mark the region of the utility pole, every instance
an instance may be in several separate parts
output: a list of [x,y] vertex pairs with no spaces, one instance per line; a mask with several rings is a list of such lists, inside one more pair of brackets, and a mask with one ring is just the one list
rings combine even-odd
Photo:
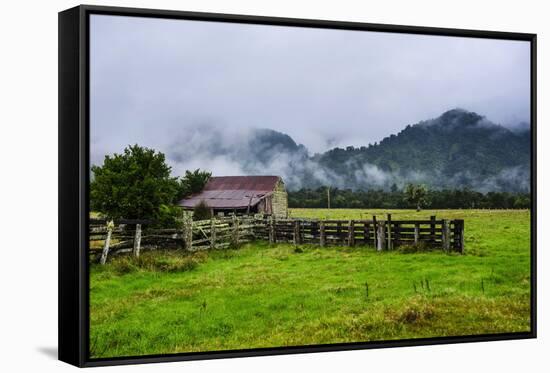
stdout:
[[327,193],[328,209],[332,208],[331,207],[330,202],[330,186],[327,186]]

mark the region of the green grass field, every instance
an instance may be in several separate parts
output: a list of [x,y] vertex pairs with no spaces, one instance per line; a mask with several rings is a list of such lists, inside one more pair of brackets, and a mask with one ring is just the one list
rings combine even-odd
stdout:
[[372,247],[319,247],[311,245],[273,245],[257,242],[235,250],[218,251],[185,256],[180,253],[146,253],[137,261],[130,257],[114,259],[104,266],[92,265],[90,287],[90,344],[92,357],[106,357],[284,346],[529,331],[530,323],[530,212],[525,210],[449,210],[416,212],[407,210],[338,210],[292,209],[291,217],[308,217],[358,219],[376,215],[380,218],[390,211],[393,218],[460,218],[465,219],[466,255],[448,254],[438,251],[422,253],[376,252]]

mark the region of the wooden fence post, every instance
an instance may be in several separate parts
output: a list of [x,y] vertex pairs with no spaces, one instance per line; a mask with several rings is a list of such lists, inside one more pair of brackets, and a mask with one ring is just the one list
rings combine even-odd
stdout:
[[272,216],[269,216],[267,225],[269,244],[273,244],[274,240],[273,239],[273,225]]
[[464,254],[464,220],[461,219],[460,222],[459,237],[460,235],[460,243],[458,247],[461,254]]
[[300,224],[300,220],[295,220],[294,223],[294,245],[301,244],[301,233]]
[[186,250],[191,251],[193,250],[193,220],[188,218],[185,223],[185,230],[186,236],[185,238]]
[[418,223],[415,223],[414,232],[414,242],[416,246],[419,242],[419,230],[420,228]]
[[106,262],[109,251],[109,249],[112,233],[114,227],[114,223],[113,220],[112,220],[107,223],[107,234],[102,252],[100,259],[100,262],[103,266]]
[[374,214],[373,217],[373,246],[376,247],[377,247],[378,243],[377,236],[378,232],[376,216]]
[[211,218],[211,226],[210,237],[211,249],[216,249],[216,220],[215,218]]
[[387,248],[388,250],[392,250],[393,249],[393,245],[392,228],[391,214],[387,214]]
[[346,240],[344,236],[343,238],[342,231],[342,225],[340,221],[338,221],[337,224],[337,229],[336,234],[338,242],[339,241],[345,242]]
[[188,235],[187,232],[188,226],[187,217],[184,213],[181,223],[181,235],[182,239],[183,249],[186,250],[188,249],[188,244],[187,240]]
[[233,220],[232,218],[233,225],[233,229],[232,242],[234,246],[238,246],[239,242],[239,221],[235,215],[233,215]]
[[443,248],[445,252],[449,252],[450,244],[450,230],[449,221],[445,218],[442,223],[442,238]]
[[377,233],[377,251],[381,251],[385,249],[386,247],[386,235],[385,228],[386,230],[385,224],[382,220],[381,222],[378,222]]
[[135,233],[134,242],[133,253],[135,257],[139,257],[140,253],[141,232],[141,224],[136,224],[136,229]]
[[320,241],[320,246],[323,247],[326,245],[325,228],[325,222],[321,220],[319,223]]
[[355,225],[353,220],[349,220],[348,225],[348,246],[354,246],[355,244]]
[[190,250],[189,239],[189,216],[186,214],[184,214],[182,220],[182,237],[185,251],[186,250]]
[[364,238],[364,245],[368,245],[368,244],[370,240],[369,224],[370,223],[366,222],[364,224],[364,232],[363,230]]
[[269,243],[272,244],[276,242],[276,230],[275,223],[273,215],[270,215],[269,220]]
[[435,224],[436,216],[430,216],[430,241],[433,243],[435,243],[436,239],[436,231]]
[[453,221],[454,225],[454,250],[457,251],[462,254],[464,253],[464,220],[460,219],[458,219]]

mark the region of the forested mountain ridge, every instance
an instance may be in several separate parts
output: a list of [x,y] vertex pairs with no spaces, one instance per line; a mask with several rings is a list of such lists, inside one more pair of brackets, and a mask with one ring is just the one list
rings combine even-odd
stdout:
[[[221,127],[204,128],[200,127],[187,133],[183,139],[172,147],[168,155],[170,159],[188,169],[199,167],[213,171],[215,175],[282,175],[289,190],[330,186],[342,189],[360,190],[401,188],[408,183],[421,183],[432,189],[458,189],[467,188],[483,192],[495,191],[526,192],[530,191],[530,134],[528,124],[522,123],[511,129],[496,124],[476,113],[460,109],[453,109],[436,118],[405,126],[399,133],[393,134],[374,144],[358,147],[334,148],[320,154],[311,154],[304,145],[298,144],[291,136],[271,129],[253,128],[245,132],[233,132]],[[364,129],[366,131],[375,124],[367,122]]]
[[446,112],[438,118],[407,126],[400,133],[385,138],[377,144],[359,148],[349,147],[345,149],[336,148],[316,156],[315,160],[323,167],[334,171],[338,175],[349,180],[354,184],[360,182],[357,171],[366,165],[374,166],[384,174],[394,176],[398,179],[423,182],[439,187],[455,188],[460,187],[470,187],[475,189],[516,190],[525,190],[528,184],[530,157],[530,130],[513,131],[493,123],[478,114],[459,109],[455,109]]

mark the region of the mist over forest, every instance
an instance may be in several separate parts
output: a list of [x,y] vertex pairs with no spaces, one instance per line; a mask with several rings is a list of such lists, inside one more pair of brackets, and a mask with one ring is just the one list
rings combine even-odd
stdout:
[[[520,123],[514,128],[503,127],[476,113],[460,109],[453,109],[436,118],[405,126],[400,132],[385,138],[379,142],[358,147],[334,148],[322,153],[313,154],[305,147],[286,134],[269,129],[257,128],[233,130],[212,124],[187,128],[184,134],[176,138],[165,151],[175,175],[180,175],[187,169],[208,169],[218,176],[229,175],[277,175],[282,176],[289,190],[327,186],[343,189],[359,190],[401,188],[408,183],[421,183],[433,189],[458,189],[467,188],[485,193],[491,191],[530,192],[530,134],[528,124]],[[369,126],[365,125],[356,131],[368,131]]]

